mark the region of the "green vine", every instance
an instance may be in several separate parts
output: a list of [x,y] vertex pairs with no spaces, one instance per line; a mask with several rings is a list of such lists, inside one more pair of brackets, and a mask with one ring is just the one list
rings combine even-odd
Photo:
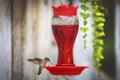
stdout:
[[[91,14],[87,13],[92,11],[93,15],[92,15],[94,22],[92,25],[92,26],[94,29],[93,36],[94,34],[94,39],[92,41],[94,50],[93,53],[94,64],[97,69],[99,73],[99,75],[101,74],[101,70],[100,69],[102,65],[101,62],[102,59],[104,59],[104,56],[102,54],[104,42],[102,38],[104,35],[105,37],[104,29],[105,15],[104,11],[105,11],[103,4],[102,5],[103,0],[80,0],[81,5],[80,8],[81,8],[83,12],[80,12],[80,14],[83,18],[84,19],[83,24],[85,26],[80,28],[82,32],[84,32],[83,38],[84,40],[84,48],[87,48],[86,43],[87,31],[89,30],[87,26],[88,21],[86,20],[91,16],[89,15]],[[91,4],[92,8],[92,10],[86,5]]]
[[93,54],[93,58],[95,62],[95,66],[99,71],[99,76],[101,73],[100,67],[102,66],[101,61],[103,58],[104,60],[104,56],[102,54],[104,42],[102,38],[104,35],[105,37],[104,28],[105,17],[103,16],[105,16],[104,12],[104,8],[102,4],[102,0],[95,0],[93,1],[92,2],[92,6],[93,8],[92,13],[93,11],[93,16],[94,24],[92,24],[93,29],[94,27],[94,32],[93,33],[94,37],[93,42],[92,40],[94,50]]
[[80,29],[84,34],[83,33],[83,38],[84,46],[83,44],[84,48],[87,48],[86,42],[87,44],[86,37],[88,36],[87,32],[89,29],[87,26],[88,22],[87,19],[91,16],[90,13],[87,13],[90,11],[90,7],[88,5],[90,2],[90,0],[80,0],[81,4],[80,8],[83,10],[80,12],[80,16],[84,17],[83,18],[83,27],[80,28]]

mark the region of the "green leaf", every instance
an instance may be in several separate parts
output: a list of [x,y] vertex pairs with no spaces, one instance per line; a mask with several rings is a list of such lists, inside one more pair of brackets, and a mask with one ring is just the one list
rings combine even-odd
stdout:
[[105,42],[101,39],[93,39],[92,43],[93,42],[95,44],[99,45],[103,45],[104,43]]
[[96,63],[95,67],[96,66],[98,68],[102,66],[101,63]]
[[102,10],[104,10],[106,9],[102,6],[100,6],[98,7]]
[[104,25],[95,23],[96,24],[92,24],[92,27],[98,30],[99,30],[103,31],[104,29]]
[[81,9],[85,11],[91,10],[89,9],[91,8],[87,6],[83,4],[82,6],[81,4]]
[[84,45],[84,47],[82,48],[86,49],[88,47]]
[[98,10],[99,6],[99,5],[96,4],[94,7],[95,10]]
[[99,23],[99,27],[104,26],[104,23]]
[[94,28],[97,28],[97,24],[92,24],[93,29]]
[[102,39],[98,39],[100,40],[97,40],[97,43],[101,45],[105,44],[104,43]]
[[87,25],[88,22],[86,20],[82,21],[84,22],[84,26]]
[[86,13],[80,12],[80,16],[84,17],[84,14]]
[[102,32],[94,31],[93,35],[94,33],[94,36],[99,37],[105,36],[105,34],[102,30]]
[[103,49],[103,47],[101,46],[95,46],[94,48],[102,51]]
[[105,36],[105,33],[103,31],[99,33],[99,37]]
[[85,27],[81,27],[80,30],[84,32],[86,32],[90,29],[86,27]]
[[94,36],[98,37],[99,36],[99,32],[98,31],[94,31],[94,34],[93,32]]
[[85,16],[86,18],[90,18],[88,17],[92,16],[88,13],[86,13]]
[[83,38],[85,38],[89,35],[85,34],[84,33]]
[[94,15],[93,18],[95,21],[96,22],[105,22],[105,18],[103,17],[99,17]]
[[93,29],[94,28],[96,28],[103,31],[104,30],[103,26],[104,28],[104,23],[100,22],[102,23],[98,23],[92,24]]
[[104,59],[104,56],[100,56],[101,59]]
[[95,58],[95,61],[99,62],[100,60],[101,59]]
[[101,22],[105,22],[105,18],[103,17],[98,17],[98,21]]
[[97,54],[96,54],[98,57],[101,56],[102,51],[98,49],[96,51]]
[[81,12],[80,15],[85,19],[89,18],[91,15],[89,13],[85,13]]
[[95,12],[96,16],[104,16],[104,13],[99,12]]

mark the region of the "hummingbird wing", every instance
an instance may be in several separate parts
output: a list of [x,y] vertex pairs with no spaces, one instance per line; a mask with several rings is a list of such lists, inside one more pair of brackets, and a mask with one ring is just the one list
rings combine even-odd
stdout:
[[31,63],[38,64],[39,65],[42,60],[43,59],[39,59],[35,58],[36,59],[28,59],[28,61],[33,62]]
[[40,64],[38,71],[38,75],[40,75],[42,71],[43,68]]
[[39,61],[41,61],[43,59],[36,57],[33,58]]

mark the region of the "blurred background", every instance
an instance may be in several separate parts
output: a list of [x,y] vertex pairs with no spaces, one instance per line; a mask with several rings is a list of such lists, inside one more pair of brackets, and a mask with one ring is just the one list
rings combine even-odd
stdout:
[[[98,77],[96,69],[94,68],[92,56],[93,49],[92,44],[93,35],[92,34],[93,30],[91,26],[93,22],[92,18],[88,19],[89,24],[89,29],[88,33],[87,42],[88,47],[87,50],[83,49],[83,45],[82,34],[80,30],[78,32],[74,47],[74,62],[75,64],[81,66],[85,66],[83,65],[89,66],[89,68],[83,71],[81,75],[73,76],[57,76],[51,75],[45,68],[42,72],[40,76],[37,75],[38,66],[28,62],[27,59],[36,57],[43,58],[47,56],[49,57],[51,61],[55,64],[57,63],[57,58],[58,50],[52,33],[51,26],[51,19],[53,15],[52,11],[51,6],[54,5],[56,6],[60,4],[58,0],[0,0],[0,80],[120,80],[120,29],[119,24],[120,26],[120,0],[103,0],[104,5],[107,9],[108,10],[108,14],[106,15],[105,30],[106,35],[104,38],[104,49],[103,54],[105,58],[102,62],[103,66],[102,67],[103,74],[100,79],[99,77]],[[79,7],[78,12],[78,14],[80,26],[82,26],[82,21],[83,21],[79,14],[81,9]],[[80,5],[79,0],[72,0],[72,4],[75,5]],[[63,0],[63,4],[67,4],[67,0]]]

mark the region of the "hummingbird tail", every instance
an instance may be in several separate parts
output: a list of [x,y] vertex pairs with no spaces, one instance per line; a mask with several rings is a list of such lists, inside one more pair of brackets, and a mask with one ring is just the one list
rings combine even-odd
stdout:
[[42,67],[40,66],[39,65],[38,74],[39,75],[40,75],[42,71]]

